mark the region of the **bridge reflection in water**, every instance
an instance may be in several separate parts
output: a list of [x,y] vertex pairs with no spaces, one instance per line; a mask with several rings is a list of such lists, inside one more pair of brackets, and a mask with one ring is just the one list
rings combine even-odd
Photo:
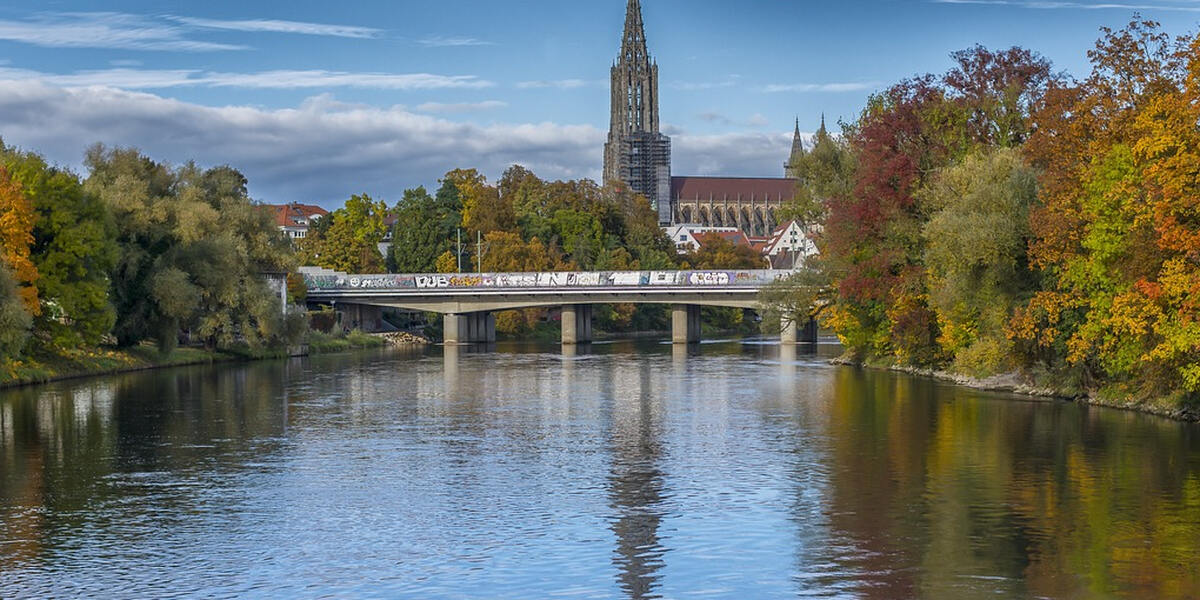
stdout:
[[[382,321],[382,308],[391,308],[440,313],[444,319],[444,341],[448,344],[471,344],[496,342],[495,311],[538,307],[561,307],[561,340],[565,347],[592,341],[592,306],[601,303],[663,304],[671,306],[672,343],[685,345],[701,341],[701,306],[762,310],[758,295],[766,285],[790,275],[791,271],[759,270],[662,271],[354,275],[319,269],[303,268],[309,304],[334,304],[353,326],[367,328]],[[816,322],[786,317],[781,325],[781,343],[788,344],[817,342]]]

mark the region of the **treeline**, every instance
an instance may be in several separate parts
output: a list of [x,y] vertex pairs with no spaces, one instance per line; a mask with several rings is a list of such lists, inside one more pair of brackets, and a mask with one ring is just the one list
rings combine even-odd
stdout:
[[822,268],[835,292],[822,316],[858,360],[946,368],[979,377],[1018,369],[1077,391],[1195,401],[1200,388],[1200,44],[1194,36],[1172,39],[1153,22],[1136,20],[1117,32],[1106,28],[1089,56],[1094,69],[1084,80],[1053,72],[1049,61],[1020,47],[998,52],[978,47],[952,54],[956,66],[941,76],[926,75],[905,80],[872,97],[856,121],[843,124],[841,137],[821,135],[800,166],[805,178],[795,213],[817,214],[826,224],[820,242]]
[[293,252],[268,213],[255,205],[247,195],[245,177],[226,166],[204,170],[190,163],[174,168],[154,161],[131,149],[92,148],[86,153],[87,178],[48,164],[39,155],[0,144],[0,346],[0,364],[28,357],[52,357],[109,344],[127,348],[152,339],[164,352],[173,349],[181,337],[213,349],[278,347],[295,341],[306,331],[303,315],[284,316],[278,294],[269,287],[263,274],[285,274],[296,267]]
[[[544,181],[524,167],[513,165],[493,185],[474,169],[457,169],[446,173],[434,195],[422,187],[406,190],[394,207],[364,195],[352,197],[344,207],[319,220],[299,245],[300,262],[351,273],[505,272],[703,268],[763,268],[766,262],[752,250],[715,237],[697,251],[681,256],[658,224],[657,215],[647,200],[618,184],[600,185],[587,179],[572,181]],[[603,308],[596,314],[601,328],[665,329],[667,319],[662,308],[621,305]],[[498,315],[497,329],[505,333],[526,333],[544,318],[545,310],[509,311]],[[740,321],[740,313],[726,311],[714,316],[725,327]],[[378,246],[390,232],[391,244],[385,257]],[[389,229],[389,215],[396,221]]]

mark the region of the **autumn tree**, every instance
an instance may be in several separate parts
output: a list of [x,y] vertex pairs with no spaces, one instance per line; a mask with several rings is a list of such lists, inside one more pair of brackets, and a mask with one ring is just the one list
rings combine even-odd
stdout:
[[1034,164],[1042,168],[1040,201],[1031,215],[1031,261],[1045,276],[1044,288],[1014,317],[1010,333],[1028,358],[1055,368],[1070,368],[1086,387],[1123,386],[1141,395],[1161,395],[1173,389],[1195,398],[1200,389],[1200,349],[1197,262],[1200,252],[1200,211],[1195,164],[1200,154],[1197,72],[1200,68],[1195,37],[1172,40],[1153,22],[1136,19],[1121,31],[1106,30],[1089,55],[1094,69],[1086,80],[1053,86],[1037,115],[1038,128],[1026,148]]
[[33,315],[40,313],[36,283],[39,277],[37,269],[30,257],[30,248],[34,241],[33,230],[36,217],[32,204],[22,189],[21,185],[12,178],[8,169],[0,164],[0,264],[7,268],[11,276],[17,283],[17,292],[27,312]]
[[351,273],[380,273],[386,270],[384,258],[378,247],[387,232],[385,222],[387,207],[384,202],[372,200],[367,194],[353,196],[339,209],[321,218],[322,227],[310,231],[299,245],[300,260],[305,264]]
[[737,244],[716,233],[705,233],[696,237],[700,247],[688,253],[684,258],[685,268],[698,269],[759,269],[767,267],[765,261],[761,255],[751,247],[743,244]]
[[966,134],[971,142],[980,146],[1016,147],[1022,144],[1028,137],[1033,125],[1031,117],[1035,104],[1041,100],[1053,78],[1050,61],[1034,52],[1017,46],[1001,51],[993,51],[979,44],[971,48],[951,53],[955,66],[943,76],[944,83],[951,91],[951,95],[966,111]]
[[828,198],[828,213],[821,245],[839,293],[828,319],[849,351],[858,356],[894,356],[899,362],[925,364],[937,359],[936,320],[929,308],[924,269],[921,260],[924,253],[921,229],[926,212],[916,196],[928,173],[948,164],[956,153],[962,136],[956,133],[948,98],[932,76],[906,80],[871,98],[858,121],[847,129],[847,141],[855,155],[856,164],[852,189]]

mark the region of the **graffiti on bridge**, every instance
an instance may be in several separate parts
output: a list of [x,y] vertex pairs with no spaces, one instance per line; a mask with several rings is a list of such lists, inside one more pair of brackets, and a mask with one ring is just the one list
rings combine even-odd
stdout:
[[740,271],[711,270],[707,271],[546,272],[540,273],[521,273],[349,275],[305,275],[306,286],[313,291],[364,290],[466,290],[484,288],[511,289],[531,289],[661,287],[757,287],[786,276],[787,272],[779,271],[745,270]]

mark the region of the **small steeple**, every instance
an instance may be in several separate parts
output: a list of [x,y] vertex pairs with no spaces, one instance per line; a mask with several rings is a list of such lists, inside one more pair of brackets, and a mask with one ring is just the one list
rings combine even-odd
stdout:
[[825,116],[822,112],[820,126],[816,134],[816,137],[828,137],[825,121]]
[[797,116],[795,124],[793,139],[791,151],[788,161],[785,165],[785,177],[792,178],[799,178],[797,165],[806,153],[799,128],[799,120]]

